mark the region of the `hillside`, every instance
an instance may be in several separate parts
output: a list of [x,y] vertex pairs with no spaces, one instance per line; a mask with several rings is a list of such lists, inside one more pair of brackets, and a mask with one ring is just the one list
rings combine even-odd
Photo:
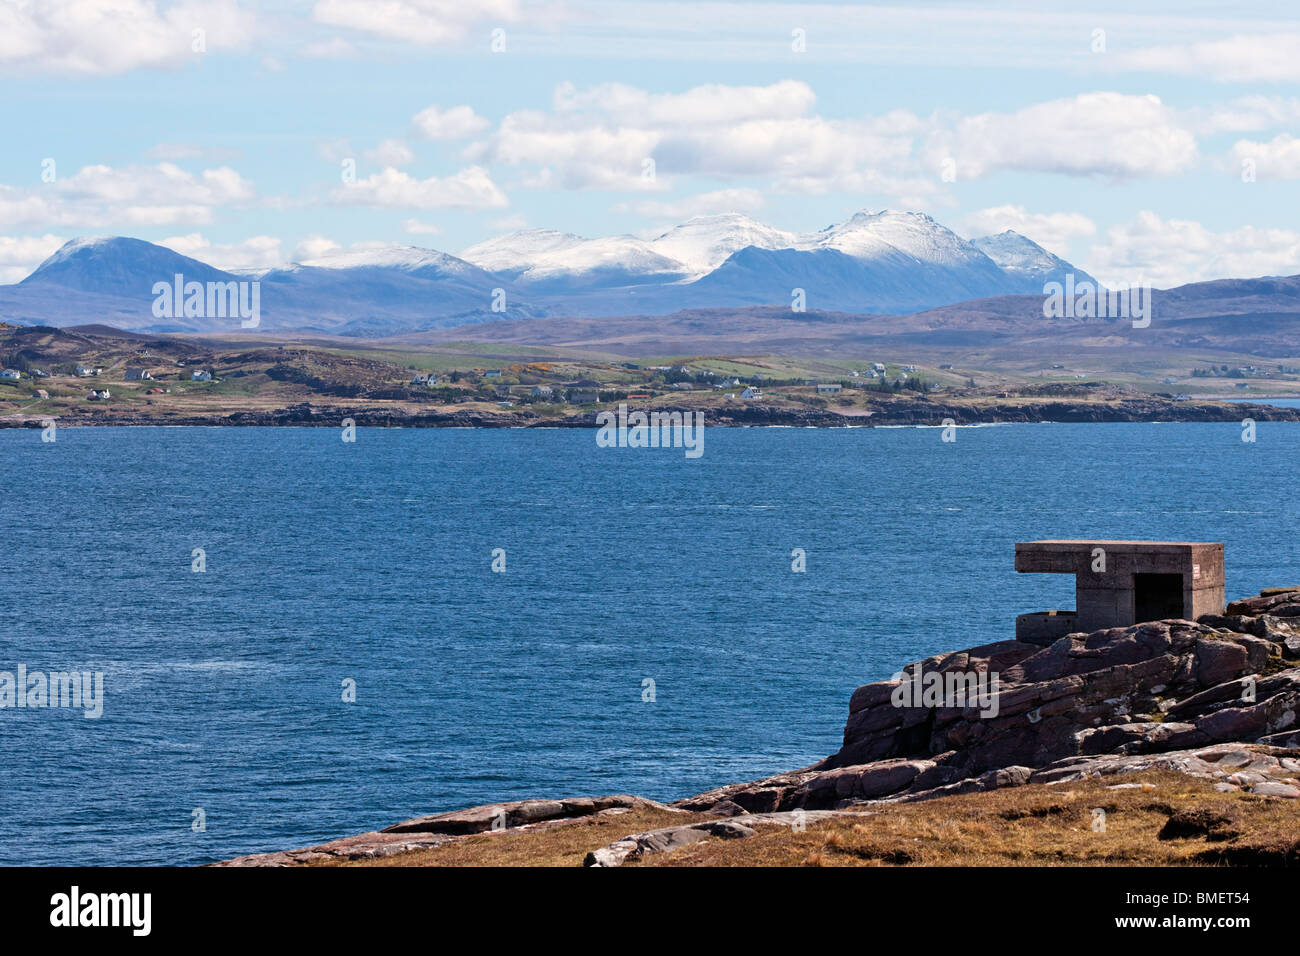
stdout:
[[1063,369],[1039,369],[1036,375],[982,367],[903,363],[890,348],[860,351],[862,358],[707,352],[632,361],[615,351],[458,342],[434,346],[340,337],[278,341],[263,334],[218,337],[132,333],[97,325],[69,328],[0,326],[0,363],[21,375],[17,380],[0,380],[0,426],[36,425],[50,418],[64,424],[330,424],[349,416],[362,425],[592,426],[599,411],[627,402],[640,408],[700,411],[711,425],[811,425],[829,427],[910,424],[1061,421],[1181,421],[1300,420],[1300,409],[1219,402],[1214,395],[1248,383],[1254,396],[1300,394],[1300,368],[1283,374],[1262,368],[1254,379],[1183,376],[1191,384],[1171,386],[1130,375],[1131,382],[1086,379]]

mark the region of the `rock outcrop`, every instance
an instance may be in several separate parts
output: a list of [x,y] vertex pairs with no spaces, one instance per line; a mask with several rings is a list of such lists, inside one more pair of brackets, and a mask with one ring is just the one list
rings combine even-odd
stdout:
[[[1046,647],[1009,641],[938,655],[905,668],[903,678],[864,685],[852,694],[841,750],[805,770],[717,789],[676,803],[676,807],[733,814],[850,807],[872,801],[911,799],[1147,769],[1175,769],[1281,797],[1291,796],[1299,766],[1294,749],[1300,738],[1300,589],[1283,588],[1230,604],[1223,615],[1204,615],[1198,622],[1170,620],[1067,636]],[[996,675],[996,695],[976,700],[973,690],[977,677],[987,691]],[[914,691],[923,686],[937,688],[933,701]],[[1225,765],[1223,753],[1236,755]]]
[[610,795],[559,800],[533,800],[496,803],[407,820],[384,829],[328,842],[307,848],[248,855],[213,864],[217,866],[290,866],[317,863],[372,859],[441,846],[474,834],[560,826],[597,815],[616,815],[642,808],[673,809],[657,802],[630,795]]

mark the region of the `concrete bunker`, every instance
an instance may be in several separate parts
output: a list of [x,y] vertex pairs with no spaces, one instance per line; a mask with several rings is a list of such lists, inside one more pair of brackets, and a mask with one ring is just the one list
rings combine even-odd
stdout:
[[1224,548],[1223,543],[1084,540],[1046,540],[1015,543],[1015,570],[1024,573],[1067,573],[1075,575],[1076,609],[1021,614],[1016,621],[1016,640],[1046,645],[1071,632],[1087,632],[1157,620],[1174,619],[1194,620],[1203,614],[1224,612]]

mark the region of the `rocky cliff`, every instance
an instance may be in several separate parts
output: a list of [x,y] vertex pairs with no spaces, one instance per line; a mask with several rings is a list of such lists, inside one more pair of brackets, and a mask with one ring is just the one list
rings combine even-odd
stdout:
[[[1169,620],[1064,637],[1047,647],[1008,641],[935,656],[904,668],[904,678],[864,685],[852,694],[841,750],[810,768],[758,781],[726,787],[679,802],[679,807],[737,814],[800,809],[842,809],[874,799],[912,800],[1021,784],[1153,768],[1173,769],[1221,779],[1222,784],[1300,798],[1295,782],[1300,759],[1300,589],[1274,589],[1228,606],[1224,615],[1203,615],[1198,622]],[[934,704],[906,692],[916,685],[944,688],[969,685],[970,675],[997,676],[996,707],[946,698]],[[1245,758],[1240,747],[1216,747],[1226,743],[1259,745]]]

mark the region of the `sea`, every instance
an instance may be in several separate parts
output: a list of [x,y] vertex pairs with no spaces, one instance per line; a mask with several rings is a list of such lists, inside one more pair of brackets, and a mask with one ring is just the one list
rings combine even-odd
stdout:
[[1044,538],[1183,539],[1225,542],[1229,598],[1298,582],[1300,423],[1257,423],[1250,442],[1242,424],[1044,424],[943,428],[708,428],[699,458],[676,448],[600,447],[593,429],[357,429],[352,437],[338,428],[102,427],[0,431],[0,672],[102,674],[101,707],[0,707],[0,864],[197,864],[356,834],[419,815],[509,799],[628,793],[666,800],[811,764],[838,749],[851,691],[934,653],[1012,638],[1018,612],[1074,606],[1071,577],[1013,571],[1014,542]]

